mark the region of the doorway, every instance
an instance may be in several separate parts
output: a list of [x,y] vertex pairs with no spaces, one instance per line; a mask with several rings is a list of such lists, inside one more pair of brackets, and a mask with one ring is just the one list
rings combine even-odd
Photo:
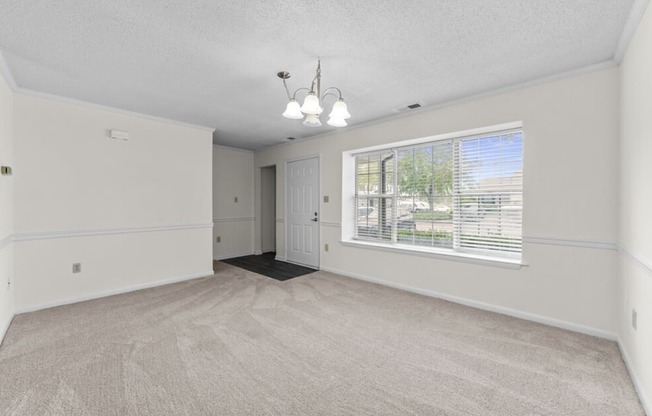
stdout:
[[261,167],[261,249],[262,253],[276,252],[276,166]]
[[318,157],[288,162],[286,166],[286,202],[285,206],[286,216],[286,255],[287,261],[315,268],[319,268],[319,159]]

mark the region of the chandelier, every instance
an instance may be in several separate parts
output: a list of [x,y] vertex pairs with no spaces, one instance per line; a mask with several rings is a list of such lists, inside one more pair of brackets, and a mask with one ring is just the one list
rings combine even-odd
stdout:
[[[318,127],[322,125],[319,118],[323,110],[322,104],[327,96],[335,96],[336,100],[329,115],[328,125],[336,127],[342,127],[347,126],[346,120],[351,117],[348,111],[347,106],[342,97],[341,91],[335,87],[329,87],[321,94],[320,86],[321,76],[321,71],[320,60],[318,60],[317,69],[310,88],[299,88],[291,95],[287,85],[286,80],[290,77],[290,73],[286,71],[277,72],[277,76],[282,79],[289,101],[283,116],[290,119],[303,119],[305,114],[303,125],[311,127]],[[303,105],[299,105],[296,99],[297,92],[307,89],[308,93],[304,100]]]

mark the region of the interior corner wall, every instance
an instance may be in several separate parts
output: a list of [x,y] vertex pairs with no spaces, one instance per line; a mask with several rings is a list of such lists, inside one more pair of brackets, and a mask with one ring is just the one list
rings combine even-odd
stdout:
[[[87,105],[16,93],[14,97],[14,194],[15,202],[14,225],[14,261],[16,288],[16,311],[21,312],[212,274],[211,245],[211,130],[172,123]],[[109,128],[129,132],[128,141],[109,138]],[[73,263],[81,263],[81,273],[73,273]]]
[[[13,213],[14,207],[13,180],[14,176],[4,175],[0,177],[0,345],[14,315],[14,300],[15,286],[13,282]],[[13,167],[13,93],[0,73],[0,165]]]
[[[277,165],[277,215],[281,217],[277,229],[277,252],[284,253],[285,235],[283,225],[285,160],[320,155],[321,196],[329,196],[329,203],[320,203],[321,269],[450,299],[556,325],[612,338],[616,338],[615,305],[618,172],[618,68],[611,68],[463,102],[436,109],[417,110],[414,114],[357,128],[343,129],[317,138],[299,141],[256,152],[255,167]],[[341,244],[342,168],[342,152],[405,140],[502,124],[516,121],[522,121],[524,133],[524,176],[523,259],[527,265],[518,271],[408,254],[391,253]],[[322,251],[326,242],[331,247],[328,252]]]
[[254,253],[254,155],[252,151],[231,148],[223,146],[213,146],[213,221],[214,225],[212,242],[213,248],[213,259],[218,260],[252,254]]
[[[619,251],[620,257],[619,306],[617,312],[621,345],[644,407],[652,416],[652,74],[652,7],[649,6],[627,50],[621,65],[620,148],[620,220]],[[636,310],[636,330],[633,326],[633,314]]]

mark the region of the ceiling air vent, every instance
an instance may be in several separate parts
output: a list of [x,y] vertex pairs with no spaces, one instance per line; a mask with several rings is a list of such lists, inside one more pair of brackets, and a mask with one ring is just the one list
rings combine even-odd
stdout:
[[287,137],[286,141],[287,140],[291,141],[296,139],[295,138],[295,137]]
[[414,103],[414,104],[407,105],[407,106],[396,109],[395,111],[399,113],[403,113],[411,111],[422,107],[422,105],[418,103]]

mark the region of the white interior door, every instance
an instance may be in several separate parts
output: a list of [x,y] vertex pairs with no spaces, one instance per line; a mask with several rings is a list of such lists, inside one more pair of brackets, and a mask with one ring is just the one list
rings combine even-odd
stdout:
[[316,268],[319,267],[319,165],[318,158],[311,158],[287,163],[286,178],[286,256],[288,261]]

